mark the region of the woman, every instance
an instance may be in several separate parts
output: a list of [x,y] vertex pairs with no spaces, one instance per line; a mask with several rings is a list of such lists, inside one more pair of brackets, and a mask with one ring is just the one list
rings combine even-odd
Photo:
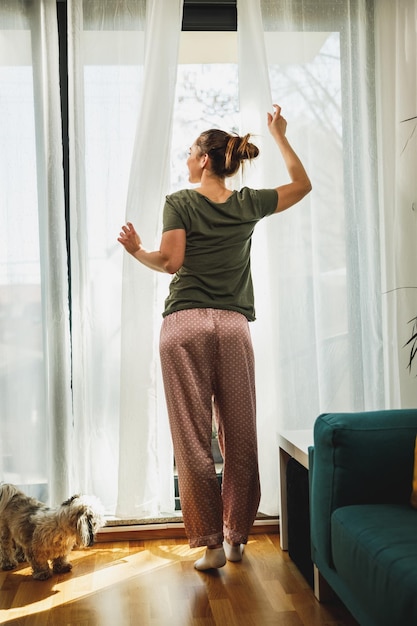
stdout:
[[[164,209],[163,232],[159,251],[146,251],[131,222],[123,226],[118,240],[132,256],[151,269],[174,274],[165,304],[160,341],[161,366],[178,475],[180,495],[184,524],[191,547],[206,546],[206,552],[194,565],[199,570],[222,567],[228,561],[239,561],[257,512],[260,497],[255,410],[254,360],[248,324],[255,318],[250,262],[251,235],[257,222],[264,217],[283,211],[301,200],[311,189],[311,184],[302,164],[286,138],[286,121],[281,115],[281,108],[274,104],[274,114],[268,113],[268,127],[283,157],[291,182],[273,189],[230,191],[224,181],[236,173],[244,160],[256,158],[259,151],[249,140],[250,135],[239,137],[216,129],[203,132],[191,148],[187,162],[190,182],[199,184],[198,188],[183,190],[167,196]],[[224,460],[222,486],[220,491],[211,452],[212,416],[216,421],[220,449]]]

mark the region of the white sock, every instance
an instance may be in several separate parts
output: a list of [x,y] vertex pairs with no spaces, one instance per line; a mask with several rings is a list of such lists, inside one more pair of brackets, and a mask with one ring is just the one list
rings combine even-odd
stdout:
[[238,546],[233,546],[226,541],[225,540],[223,544],[225,553],[227,560],[233,562],[237,562],[242,560],[242,556],[244,548],[243,544],[239,544]]
[[211,549],[207,548],[204,556],[196,561],[193,566],[198,570],[202,571],[204,570],[223,567],[226,563],[226,559],[223,547]]

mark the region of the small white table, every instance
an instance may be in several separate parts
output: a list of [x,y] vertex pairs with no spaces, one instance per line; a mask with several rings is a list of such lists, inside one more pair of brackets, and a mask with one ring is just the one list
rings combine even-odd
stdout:
[[308,448],[313,445],[313,429],[308,430],[292,430],[282,431],[279,435],[279,453],[280,475],[280,544],[282,550],[288,550],[288,520],[287,497],[287,466],[289,458],[294,458],[303,466],[308,470]]
[[[308,448],[313,445],[313,430],[290,430],[279,433],[279,452],[280,474],[280,544],[282,550],[288,550],[288,521],[287,498],[287,465],[290,458],[294,458],[303,466],[308,470],[309,469]],[[314,593],[316,598],[321,602],[330,601],[334,598],[334,593],[328,583],[321,575],[315,564],[313,565],[314,575]]]

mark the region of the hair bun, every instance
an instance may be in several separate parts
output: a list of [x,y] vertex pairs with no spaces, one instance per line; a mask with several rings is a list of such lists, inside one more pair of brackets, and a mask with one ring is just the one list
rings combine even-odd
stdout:
[[225,161],[226,169],[229,169],[234,162],[239,164],[245,160],[249,160],[257,157],[259,153],[259,148],[249,141],[251,135],[248,133],[242,137],[238,135],[229,135],[229,138],[226,149]]
[[222,177],[235,175],[244,160],[250,160],[257,157],[259,153],[258,147],[249,141],[251,136],[249,133],[242,137],[237,134],[230,134],[224,131],[217,129],[211,129],[202,133],[195,142],[202,154],[206,153],[210,156],[212,172]]
[[259,155],[259,149],[254,144],[249,141],[251,136],[249,133],[242,137],[239,137],[240,141],[240,144],[238,148],[238,156],[243,160],[255,158]]

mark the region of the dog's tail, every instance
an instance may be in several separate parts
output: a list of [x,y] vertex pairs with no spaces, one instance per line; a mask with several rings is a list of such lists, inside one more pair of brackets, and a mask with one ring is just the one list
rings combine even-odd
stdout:
[[15,495],[21,493],[14,485],[10,484],[0,484],[0,517],[8,504]]

